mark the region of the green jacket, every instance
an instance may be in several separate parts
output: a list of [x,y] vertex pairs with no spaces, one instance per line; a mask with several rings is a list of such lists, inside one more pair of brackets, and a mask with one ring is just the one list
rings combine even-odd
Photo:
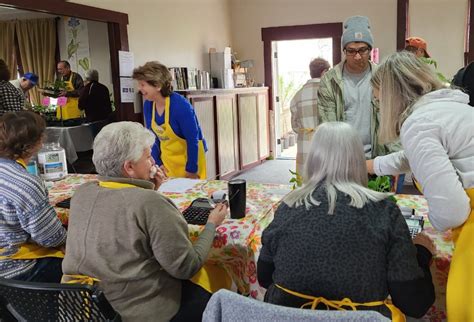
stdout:
[[[345,61],[343,61],[324,74],[321,81],[318,93],[318,115],[320,123],[335,121],[340,121],[344,122],[346,120],[343,90],[343,85],[342,72]],[[372,158],[382,155],[401,150],[401,145],[399,141],[393,143],[382,145],[378,143],[379,111],[378,101],[372,98],[371,134],[372,140]],[[370,62],[371,73],[373,74],[376,68],[376,64]]]

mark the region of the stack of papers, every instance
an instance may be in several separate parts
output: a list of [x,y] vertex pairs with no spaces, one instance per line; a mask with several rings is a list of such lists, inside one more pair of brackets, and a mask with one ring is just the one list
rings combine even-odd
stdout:
[[194,188],[196,185],[201,184],[205,182],[204,180],[195,179],[181,178],[172,178],[174,179],[170,179],[162,184],[158,190],[159,192],[166,193],[183,193],[189,190]]

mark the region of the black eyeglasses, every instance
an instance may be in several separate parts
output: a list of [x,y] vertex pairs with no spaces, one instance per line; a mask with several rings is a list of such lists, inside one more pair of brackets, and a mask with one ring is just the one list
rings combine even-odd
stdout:
[[363,48],[356,49],[352,48],[348,48],[344,49],[345,54],[349,56],[354,56],[358,53],[361,57],[362,56],[366,54],[370,51],[370,48],[368,47],[361,47]]

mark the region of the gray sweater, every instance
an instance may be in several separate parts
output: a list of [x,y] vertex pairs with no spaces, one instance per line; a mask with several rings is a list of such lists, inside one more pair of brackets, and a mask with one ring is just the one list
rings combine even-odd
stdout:
[[66,256],[63,262],[63,274],[77,274],[90,276],[100,279],[99,285],[112,305],[121,314],[123,321],[168,321],[178,312],[181,298],[181,279],[189,279],[201,268],[210,250],[215,232],[215,227],[212,223],[206,225],[197,242],[193,245],[189,239],[187,225],[183,217],[171,200],[153,190],[153,184],[147,181],[121,178],[98,178],[101,180],[135,184],[137,188],[112,189],[100,187],[96,181],[82,185],[75,193],[71,203]]

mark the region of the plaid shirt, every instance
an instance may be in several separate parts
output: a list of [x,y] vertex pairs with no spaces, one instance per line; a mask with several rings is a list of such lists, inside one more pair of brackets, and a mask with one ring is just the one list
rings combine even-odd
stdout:
[[292,100],[290,105],[292,129],[297,133],[297,146],[296,169],[298,174],[302,175],[303,166],[310,148],[310,143],[315,129],[318,124],[318,115],[317,98],[320,79],[319,78],[315,78],[307,81],[307,82],[295,95]]
[[18,111],[22,110],[25,105],[25,100],[23,96],[19,92],[9,81],[5,81],[1,80],[0,83],[0,116],[7,112]]

